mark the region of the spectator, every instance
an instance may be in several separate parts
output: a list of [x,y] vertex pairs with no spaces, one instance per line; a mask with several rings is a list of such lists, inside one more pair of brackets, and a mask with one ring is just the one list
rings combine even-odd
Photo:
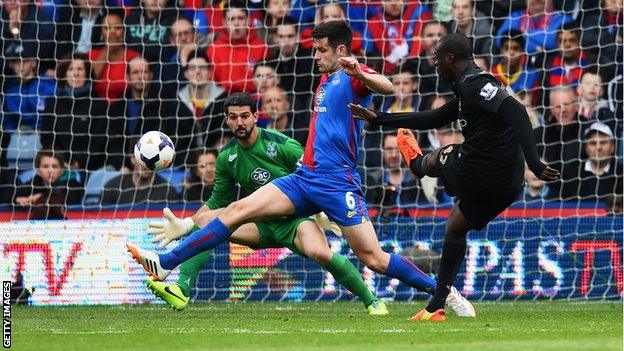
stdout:
[[567,164],[571,162],[579,160],[581,151],[580,142],[586,123],[582,123],[578,115],[578,105],[574,91],[571,87],[563,86],[554,88],[550,93],[549,98],[550,104],[548,117],[545,125],[535,129],[536,139],[543,147],[543,155],[546,161],[550,163],[556,169],[562,169],[563,164]]
[[524,171],[525,183],[524,190],[522,196],[522,200],[526,202],[531,202],[543,200],[549,200],[553,198],[553,195],[549,188],[546,184],[546,182],[540,179],[530,170],[525,163],[525,173]]
[[553,55],[548,55],[546,61],[546,67],[547,77],[545,81],[548,86],[566,85],[570,85],[575,88],[583,70],[587,66],[588,60],[585,53],[581,50],[580,43],[580,29],[571,23],[564,26],[558,33],[557,37],[559,52]]
[[130,48],[140,53],[150,62],[161,62],[170,55],[167,44],[169,28],[176,19],[177,13],[174,0],[136,0],[140,5],[131,8],[124,22],[126,29],[126,42]]
[[[349,20],[351,19],[347,17],[343,2],[329,2],[321,5],[316,9],[316,13],[314,23],[317,24],[327,21],[336,20]],[[353,35],[351,49],[353,55],[359,56],[363,56],[374,51],[374,46],[371,39],[364,40],[362,33],[356,28],[356,24],[351,20],[351,27]],[[299,44],[300,48],[311,50],[313,45],[312,32],[312,26],[307,26],[301,30],[300,36],[301,40]],[[349,3],[349,9],[353,8],[353,4]]]
[[37,77],[37,71],[38,61],[36,56],[36,52],[32,51],[32,46],[28,45],[24,46],[18,43],[13,43],[7,49],[4,55],[14,73],[9,78],[4,87],[3,128],[7,133],[20,129],[40,130],[43,126],[41,114],[44,112],[47,100],[55,94],[55,84],[54,80],[47,76]]
[[57,39],[58,43],[57,50],[57,57],[64,57],[73,52],[86,54],[97,44],[101,37],[101,31],[105,14],[103,6],[103,0],[77,0],[69,2],[72,4],[62,11],[61,18],[57,26]]
[[[184,74],[189,84],[178,92],[178,101],[175,114],[176,119],[171,119],[167,126],[167,130],[171,130],[179,137],[175,148],[179,150],[179,144],[184,136],[189,138],[183,143],[188,147],[193,148],[213,145],[223,135],[223,102],[227,95],[223,88],[210,79],[213,71],[213,67],[203,54],[203,52],[194,52],[190,57]],[[176,156],[176,163],[181,162]]]
[[98,169],[109,163],[120,169],[122,150],[117,142],[110,142],[108,133],[113,131],[109,126],[106,113],[108,105],[92,88],[93,75],[88,57],[83,54],[77,53],[63,59],[58,67],[59,80],[56,95],[47,101],[44,122],[44,131],[41,138],[43,149],[63,151],[66,155],[71,169],[81,171]]
[[533,102],[534,101],[533,96],[530,92],[522,90],[515,94],[515,97],[524,105],[527,110],[532,127],[534,129],[544,124],[544,119],[543,115],[539,112],[537,108]]
[[257,31],[257,37],[261,39],[273,50],[276,46],[276,30],[278,25],[283,23],[286,21],[293,21],[289,16],[292,9],[290,0],[263,0],[264,6],[264,10],[255,11],[251,13],[250,18],[251,26]]
[[493,51],[492,34],[492,24],[488,19],[485,14],[481,13],[476,10],[474,0],[453,0],[451,13],[453,19],[449,22],[448,26],[451,33],[459,32],[473,39],[474,54],[478,56],[485,55],[491,55]]
[[[2,0],[1,13],[2,19],[0,25],[1,35],[0,48],[3,53],[7,51],[9,47],[14,47],[21,46],[40,60],[40,69],[42,73],[48,71],[48,75],[53,76],[52,70],[55,66],[55,29],[54,22],[47,18],[43,12],[39,10],[35,1],[23,0]],[[3,65],[3,71],[7,71],[4,67],[4,63],[0,60]]]
[[397,138],[395,133],[386,133],[383,139],[383,159],[384,169],[369,171],[367,175],[367,186],[365,195],[367,203],[380,207],[382,211],[412,204],[418,201],[419,195],[418,180],[409,170],[402,168],[402,159],[397,144]]
[[256,64],[254,68],[253,82],[257,89],[256,91],[255,98],[260,105],[261,103],[260,98],[264,92],[270,88],[277,87],[280,81],[280,78],[277,74],[273,63],[267,61],[263,61]]
[[521,32],[525,33],[527,42],[526,49],[528,55],[555,50],[557,47],[557,31],[563,24],[572,20],[572,18],[560,12],[553,11],[550,0],[526,0],[526,9],[513,12],[510,17],[506,19],[497,32],[496,43],[498,47],[502,47],[501,42],[503,37],[508,36],[511,29],[519,30]]
[[384,72],[388,73],[392,72],[394,65],[398,64],[413,50],[419,53],[421,31],[423,23],[432,19],[432,15],[427,6],[423,5],[418,1],[410,1],[406,3],[402,0],[382,0],[382,12],[371,17],[368,22],[368,28],[376,50],[384,59]]
[[125,31],[124,26],[124,14],[120,11],[109,11],[105,17],[103,22],[104,24],[101,31],[101,38],[103,46],[99,48],[93,48],[89,51],[88,56],[92,63],[92,67],[96,81],[93,88],[99,96],[105,97],[109,104],[124,95],[127,84],[125,79],[126,75],[128,61],[140,55],[136,51],[126,48],[124,42]]
[[80,204],[84,191],[81,185],[76,180],[75,174],[65,169],[65,161],[62,156],[58,153],[47,151],[39,151],[35,160],[36,175],[27,183],[18,186],[15,194],[14,203],[18,206],[29,208],[30,215],[29,219],[65,219],[65,205],[74,204]]
[[309,25],[314,23],[317,9],[323,6],[324,0],[293,0],[292,5],[290,16],[292,18],[298,23],[300,23],[303,25]]
[[422,48],[420,52],[412,52],[411,55],[419,57],[410,59],[406,62],[417,70],[419,78],[419,91],[425,98],[435,93],[446,93],[450,92],[450,85],[439,78],[434,65],[434,55],[437,43],[439,39],[448,34],[446,27],[441,22],[435,21],[430,21],[425,23],[422,30],[421,43]]
[[591,70],[585,70],[581,75],[576,90],[579,97],[579,115],[584,120],[597,120],[609,125],[612,130],[622,130],[616,128],[616,126],[621,128],[621,122],[617,123],[616,122],[614,114],[609,110],[607,101],[603,99],[604,93],[602,79],[596,70],[589,69]]
[[291,21],[287,21],[277,26],[277,33],[276,31],[278,53],[275,57],[276,67],[276,71],[280,79],[279,84],[289,95],[289,100],[296,111],[306,112],[310,109],[312,94],[319,82],[319,78],[314,74],[316,65],[313,59],[312,50],[300,48],[297,44],[297,37],[298,28],[297,24]]
[[248,16],[248,11],[244,3],[237,0],[231,0],[224,13],[227,32],[221,34],[207,50],[208,59],[214,64],[214,80],[229,92],[252,92],[255,88],[252,81],[253,69],[256,62],[263,60],[268,57],[268,49],[264,41],[258,38],[254,31],[249,31]]
[[199,49],[198,35],[192,23],[187,19],[182,17],[173,22],[170,28],[169,43],[173,49],[172,52],[162,63],[162,68],[160,71],[160,80],[163,85],[163,92],[169,96],[177,94],[181,87],[185,85],[186,81],[184,77],[184,67],[187,64],[190,54]]
[[154,172],[141,167],[134,156],[129,156],[129,162],[132,166],[132,170],[130,173],[122,174],[105,183],[101,199],[101,204],[129,205],[172,202],[178,200],[178,195],[173,186]]
[[514,92],[526,91],[534,93],[534,98],[538,97],[535,93],[540,86],[541,82],[540,73],[528,64],[528,56],[524,50],[525,46],[525,38],[522,32],[513,29],[509,31],[509,36],[502,39],[502,44],[500,52],[500,61],[492,67],[491,73],[506,87],[509,87]]
[[215,169],[217,154],[217,150],[209,150],[202,153],[196,152],[193,163],[189,175],[184,184],[184,201],[201,201],[202,203],[206,201],[210,198],[215,182],[216,177]]
[[[615,156],[615,148],[614,135],[612,131],[606,124],[599,122],[595,122],[585,131],[584,150],[587,157],[577,162],[572,163],[565,167],[562,176],[564,183],[561,193],[563,198],[576,198],[580,200],[604,200],[611,195],[622,195],[622,164],[618,162]],[[565,182],[566,178],[571,181]]]
[[580,27],[582,28],[581,43],[583,48],[597,57],[600,64],[616,64],[621,67],[623,60],[623,32],[622,1],[618,0],[601,0],[601,7],[593,11],[585,11],[580,13]]
[[293,114],[285,91],[279,87],[273,87],[268,89],[261,95],[262,109],[262,115],[267,117],[269,120],[267,127],[268,128],[277,130],[297,140],[301,145],[305,145],[307,138],[307,132],[308,122],[307,115],[303,115]]
[[476,1],[476,9],[480,12],[486,15],[492,19],[494,29],[500,28],[503,22],[509,18],[510,13],[515,13],[515,12],[524,10],[526,7],[526,1],[510,0],[497,0],[495,1]]
[[[116,168],[121,167],[125,154],[132,153],[134,148],[134,141],[147,131],[158,130],[162,131],[177,141],[172,131],[165,128],[165,121],[171,118],[173,110],[169,108],[167,103],[161,99],[160,92],[161,86],[153,81],[153,74],[149,67],[149,63],[143,58],[139,56],[129,60],[124,81],[128,81],[127,88],[122,99],[115,100],[110,107],[109,112],[112,134],[115,138],[113,143],[118,145],[119,150]],[[184,145],[179,145],[174,141],[179,156],[175,158],[177,164],[184,159]],[[191,132],[192,128],[183,129],[180,125],[180,132]]]
[[394,86],[394,93],[391,97],[384,99],[382,110],[390,113],[405,112],[413,112],[418,111],[420,103],[420,99],[417,93],[418,89],[418,81],[417,76],[404,65],[395,68],[391,79]]

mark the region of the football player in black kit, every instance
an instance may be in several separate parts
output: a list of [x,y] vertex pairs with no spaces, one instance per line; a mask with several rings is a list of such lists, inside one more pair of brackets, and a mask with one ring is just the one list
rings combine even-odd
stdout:
[[[524,183],[524,169],[525,157],[529,168],[539,178],[546,181],[558,180],[559,172],[540,161],[528,115],[524,106],[508,94],[493,76],[477,67],[473,60],[472,44],[469,38],[458,32],[444,37],[438,42],[435,55],[435,65],[441,78],[451,84],[455,97],[442,107],[431,111],[400,113],[376,113],[353,103],[349,105],[355,116],[375,124],[409,129],[399,129],[397,142],[404,159],[416,176],[441,177],[447,193],[458,198],[447,221],[436,291],[428,305],[414,316],[413,320],[445,321],[444,303],[466,253],[466,236],[469,231],[482,229],[518,198]],[[441,127],[459,118],[465,140],[463,144],[452,144],[423,155],[411,129],[426,130]]]

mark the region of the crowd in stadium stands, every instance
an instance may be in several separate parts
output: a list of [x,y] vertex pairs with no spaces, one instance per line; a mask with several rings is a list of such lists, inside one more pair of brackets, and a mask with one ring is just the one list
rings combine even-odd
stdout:
[[[394,112],[425,110],[441,106],[450,99],[451,87],[437,76],[433,57],[437,41],[447,33],[461,32],[473,39],[476,64],[496,77],[527,108],[544,161],[562,171],[561,181],[546,185],[527,170],[523,201],[605,201],[616,208],[622,193],[622,158],[623,12],[621,0],[522,0],[518,1],[422,0],[329,1],[325,0],[182,0],[1,0],[0,55],[1,74],[0,205],[30,208],[32,218],[62,218],[67,204],[144,204],[182,201],[197,202],[208,199],[215,179],[215,161],[218,150],[231,139],[223,123],[223,99],[232,92],[246,91],[258,100],[260,126],[281,131],[305,145],[314,93],[320,77],[313,58],[311,30],[317,22],[348,19],[353,30],[353,54],[363,62],[391,78],[396,91],[390,97],[374,96],[373,109]],[[416,179],[402,164],[393,129],[366,126],[359,163],[369,204],[383,210],[418,204],[445,204],[452,201],[435,178]],[[159,173],[143,171],[131,154],[137,138],[148,130],[160,130],[171,137],[177,149],[173,169]],[[439,129],[419,132],[420,145],[428,149],[462,141],[460,121]]]

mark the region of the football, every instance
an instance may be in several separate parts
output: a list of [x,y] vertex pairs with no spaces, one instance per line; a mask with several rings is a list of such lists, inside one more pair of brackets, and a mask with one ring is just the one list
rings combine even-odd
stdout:
[[134,148],[134,154],[140,165],[145,168],[154,171],[159,171],[168,167],[172,162],[175,155],[175,149],[172,140],[166,135],[158,131],[149,131],[142,136],[136,144]]

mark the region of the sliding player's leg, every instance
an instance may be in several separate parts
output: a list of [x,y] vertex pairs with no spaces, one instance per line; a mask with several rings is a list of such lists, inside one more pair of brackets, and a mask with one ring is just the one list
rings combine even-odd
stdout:
[[417,267],[407,259],[399,255],[386,253],[381,248],[373,227],[370,221],[363,223],[347,227],[341,227],[345,238],[356,255],[368,268],[378,273],[384,274],[390,277],[395,278],[412,287],[431,294],[436,290],[436,281]]
[[[148,278],[148,288],[158,297],[162,299],[166,302],[173,308],[177,310],[183,310],[188,305],[192,288],[195,287],[197,277],[200,271],[211,257],[212,251],[208,250],[197,255],[184,262],[180,266],[179,278],[177,284],[166,284],[162,282],[156,281],[152,278]],[[230,236],[229,241],[255,249],[261,247],[258,227],[253,223],[249,223],[241,226]]]
[[388,313],[386,306],[374,296],[364,281],[360,273],[354,265],[344,256],[333,252],[329,246],[326,237],[315,222],[307,219],[301,219],[296,221],[294,240],[290,239],[291,243],[299,252],[313,260],[330,272],[336,281],[361,299],[370,314],[375,315],[384,315]]
[[202,229],[195,232],[189,236],[170,252],[159,256],[159,263],[165,270],[171,270],[181,263],[201,252],[208,250],[215,247],[229,238],[232,232],[242,224],[262,219],[269,219],[294,214],[295,208],[293,204],[280,189],[271,183],[262,187],[247,197],[231,204],[215,219]]

